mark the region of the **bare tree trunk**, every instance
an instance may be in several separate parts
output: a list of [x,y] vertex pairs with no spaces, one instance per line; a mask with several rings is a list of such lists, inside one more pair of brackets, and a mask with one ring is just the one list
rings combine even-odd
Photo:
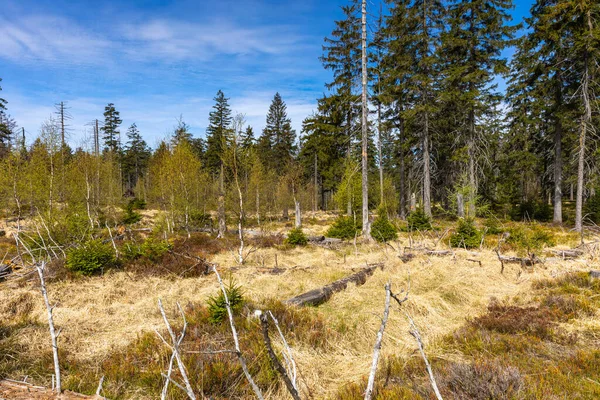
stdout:
[[385,289],[386,295],[385,300],[384,311],[379,331],[378,331],[375,344],[374,346],[372,363],[364,398],[366,400],[371,400],[374,387],[374,382],[379,358],[384,331],[388,320],[391,296],[391,285],[389,282],[385,285]]
[[317,154],[315,151],[314,160],[314,206],[313,210],[315,213],[318,209],[318,198],[319,192],[318,179],[317,158]]
[[429,142],[429,117],[427,111],[424,114],[424,129],[422,142],[423,150],[423,210],[426,215],[430,217],[432,216],[431,207],[431,178],[430,165]]
[[[583,232],[583,202],[584,180],[585,156],[585,147],[587,130],[588,126],[591,122],[592,114],[589,87],[590,80],[589,61],[589,55],[587,49],[584,53],[584,69],[581,88],[581,93],[584,110],[581,120],[581,127],[579,141],[578,175],[577,182],[576,209],[575,226],[575,230],[579,232]],[[587,16],[587,22],[591,33],[592,29],[591,14],[588,9]]]
[[224,238],[227,229],[226,222],[225,208],[224,179],[224,167],[221,163],[221,169],[219,179],[219,184],[218,207],[218,233],[217,238]]
[[475,136],[475,121],[474,112],[470,110],[470,132],[468,141],[467,145],[467,149],[469,161],[469,188],[468,211],[468,217],[475,217],[476,213],[476,199],[475,199],[477,191],[476,175],[475,166]]
[[405,170],[404,149],[404,121],[402,118],[399,125],[399,136],[400,146],[399,150],[400,166],[400,202],[400,218],[405,220],[406,216],[406,197],[407,192],[406,187],[406,174]]
[[[562,122],[559,116],[557,114],[555,124],[554,147],[555,147],[554,174],[554,202],[553,223],[562,223]],[[559,73],[556,93],[557,108],[562,104],[562,91],[561,87],[562,83]]]
[[464,218],[465,217],[464,202],[464,198],[462,193],[457,193],[457,213],[460,218]]
[[367,33],[366,29],[367,17],[366,0],[362,0],[362,216],[363,236],[367,239],[371,238],[370,232],[368,194],[368,165],[367,161],[368,139],[368,115],[367,92]]
[[302,224],[301,221],[301,211],[300,202],[295,198],[294,197],[295,209],[295,228],[300,228]]
[[381,104],[382,103],[378,102],[377,119],[378,117],[378,153],[379,167],[380,189],[380,203],[383,204],[384,202],[384,176],[383,171],[382,148],[382,141],[381,126],[382,128],[381,119]]
[[50,305],[47,293],[44,276],[45,262],[42,262],[41,266],[35,265],[40,279],[40,288],[46,306],[49,328],[51,338],[56,384],[55,388],[57,393],[62,393],[61,380],[61,374],[59,360],[57,339],[60,331],[57,333],[54,326],[53,315],[53,311],[54,307]]

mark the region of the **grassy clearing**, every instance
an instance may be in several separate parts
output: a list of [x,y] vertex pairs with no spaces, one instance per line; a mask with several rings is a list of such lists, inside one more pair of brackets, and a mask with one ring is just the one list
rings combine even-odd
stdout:
[[[596,268],[597,260],[549,261],[524,274],[519,265],[508,265],[503,275],[493,250],[499,235],[486,241],[481,251],[456,250],[456,258],[418,256],[406,264],[398,259],[396,251],[412,244],[445,249],[454,221],[442,221],[434,232],[403,232],[389,247],[375,243],[353,246],[352,241],[332,249],[314,246],[291,247],[281,244],[289,228],[270,222],[266,238],[248,240],[252,252],[243,266],[235,264],[236,237],[218,241],[203,233],[172,241],[174,252],[204,257],[219,264],[225,279],[231,274],[242,288],[247,301],[236,321],[259,384],[273,398],[287,398],[286,392],[271,369],[262,344],[258,322],[247,317],[257,308],[274,310],[295,353],[303,396],[318,398],[361,398],[370,364],[373,344],[383,306],[385,282],[391,281],[396,292],[405,287],[410,269],[411,293],[406,307],[419,327],[444,391],[460,398],[472,398],[474,392],[510,394],[511,398],[552,398],[559,395],[535,379],[549,379],[546,368],[564,368],[564,391],[579,383],[587,390],[594,385],[583,377],[599,380],[587,371],[596,365],[596,356],[588,350],[600,335],[600,328],[592,316],[598,306],[596,283],[574,279],[567,272]],[[184,305],[190,324],[185,348],[191,350],[231,348],[227,326],[214,326],[206,317],[207,298],[219,292],[215,277],[197,272],[180,274],[196,262],[167,252],[157,261],[139,258],[98,276],[54,278],[49,287],[51,301],[59,302],[55,312],[56,325],[63,328],[60,341],[67,388],[86,393],[94,392],[99,376],[106,375],[105,386],[111,398],[155,398],[162,384],[161,374],[168,366],[168,352],[152,331],[164,329],[157,306],[158,297],[163,300],[173,321],[177,321],[175,302]],[[43,304],[34,282],[0,286],[0,366],[0,375],[19,379],[28,374],[35,383],[48,384],[52,370]],[[429,385],[404,316],[394,309],[386,331],[377,388],[379,398],[429,398]],[[221,399],[248,395],[249,391],[235,360],[229,355],[212,356],[189,354],[185,356],[196,388]],[[378,270],[361,286],[348,288],[320,307],[300,310],[284,308],[280,302],[348,275],[368,263],[385,262],[384,270]],[[303,231],[312,236],[326,231],[333,217],[318,215],[307,218]],[[557,247],[573,246],[570,234],[544,224],[543,230],[552,233]],[[491,386],[487,392],[479,385],[489,380]],[[460,388],[462,381],[473,381],[473,386]],[[567,379],[569,373],[579,377],[573,383]],[[177,389],[173,389],[172,398],[182,398]],[[518,251],[507,247],[505,253]],[[480,265],[467,259],[481,260]]]

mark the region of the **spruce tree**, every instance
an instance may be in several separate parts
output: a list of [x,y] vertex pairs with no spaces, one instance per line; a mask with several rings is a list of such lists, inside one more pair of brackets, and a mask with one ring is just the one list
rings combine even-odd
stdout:
[[172,141],[173,145],[177,145],[179,143],[183,141],[191,142],[192,138],[192,134],[190,132],[189,127],[184,121],[182,116],[180,116],[176,127],[173,133]]
[[103,139],[105,143],[105,151],[109,151],[117,155],[121,150],[121,143],[119,126],[122,122],[119,112],[115,108],[113,103],[109,103],[105,108],[104,116],[105,120],[103,127],[101,129],[104,133]]
[[127,129],[127,137],[128,139],[124,155],[124,177],[130,190],[134,189],[140,177],[143,176],[148,164],[151,152],[146,143],[143,139],[135,123],[134,123]]
[[288,165],[294,156],[296,134],[291,125],[291,121],[287,115],[287,107],[279,93],[276,93],[269,109],[266,119],[266,125],[261,136],[258,141],[257,147],[259,154],[265,165],[281,173]]
[[223,153],[223,144],[225,139],[229,132],[232,121],[231,110],[228,103],[228,100],[220,89],[214,99],[215,105],[209,115],[209,125],[207,129],[207,145],[205,155],[205,163],[211,173],[215,175],[219,173],[221,169]]
[[254,136],[254,132],[252,127],[248,125],[246,128],[246,130],[240,133],[240,147],[245,150],[247,150],[253,147],[254,146],[256,141]]
[[499,74],[506,74],[508,70],[507,61],[500,53],[511,43],[516,27],[507,25],[511,18],[507,11],[513,7],[512,0],[452,0],[448,10],[447,31],[442,34],[441,54],[444,58],[444,69],[443,96],[446,101],[453,103],[459,114],[452,116],[458,124],[466,151],[468,184],[470,188],[469,195],[469,208],[471,216],[475,216],[475,200],[477,192],[477,145],[486,141],[481,135],[480,122],[493,114],[501,99],[493,80]]
[[361,130],[357,129],[360,103],[360,97],[358,93],[361,77],[361,31],[360,4],[358,0],[352,0],[351,5],[341,7],[346,19],[335,21],[336,26],[329,38],[325,38],[323,49],[324,54],[320,59],[326,69],[333,71],[333,80],[325,86],[335,94],[328,101],[338,101],[344,113],[344,133],[346,137],[347,155],[350,156],[357,134]]
[[[1,98],[0,99],[0,112],[3,112],[1,111],[6,110],[6,106],[7,102],[5,99]],[[0,85],[0,92],[2,91],[2,87]],[[0,82],[2,82],[2,78],[0,78]]]

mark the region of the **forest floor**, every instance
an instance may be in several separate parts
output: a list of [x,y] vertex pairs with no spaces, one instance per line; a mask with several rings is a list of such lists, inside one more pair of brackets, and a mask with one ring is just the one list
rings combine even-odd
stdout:
[[[235,263],[235,237],[219,242],[202,233],[194,233],[190,239],[177,239],[174,249],[192,256],[201,256],[218,265],[224,280],[233,279],[248,300],[245,320],[241,319],[242,340],[250,340],[253,329],[259,330],[259,324],[250,320],[254,309],[281,302],[349,275],[369,265],[382,264],[361,286],[351,285],[320,306],[281,312],[282,326],[288,316],[291,322],[285,329],[298,367],[300,392],[304,398],[359,398],[370,368],[374,341],[381,322],[385,296],[384,285],[390,281],[394,293],[410,287],[409,298],[401,310],[393,306],[382,345],[380,396],[386,399],[384,388],[400,385],[393,398],[430,398],[431,392],[410,367],[422,362],[404,312],[411,315],[423,338],[427,355],[443,374],[441,387],[456,398],[473,398],[453,388],[447,366],[474,362],[490,352],[479,342],[478,353],[449,340],[483,316],[495,312],[494,305],[502,304],[504,316],[517,306],[526,311],[541,306],[554,286],[541,287],[539,282],[552,282],[600,268],[600,260],[592,253],[570,261],[554,256],[547,247],[539,256],[545,262],[529,267],[507,263],[503,271],[493,247],[497,237],[478,250],[453,249],[451,255],[435,256],[408,249],[418,247],[448,250],[442,227],[434,233],[402,234],[389,246],[376,243],[345,242],[326,247],[311,244],[298,247],[267,243],[253,245],[244,265]],[[154,398],[162,383],[159,372],[168,366],[154,331],[165,332],[157,302],[161,298],[174,325],[180,326],[175,306],[179,302],[190,315],[192,336],[207,343],[202,332],[201,312],[209,297],[220,293],[214,274],[145,273],[140,265],[105,271],[101,276],[50,279],[48,294],[52,302],[57,304],[54,312],[55,324],[62,329],[60,344],[66,387],[76,392],[93,393],[100,377],[105,376],[106,396],[110,398]],[[22,380],[26,375],[35,384],[49,386],[52,369],[46,312],[35,278],[0,283],[0,377]],[[563,335],[577,333],[580,339],[572,349],[600,344],[600,324],[595,307],[591,312],[569,314],[569,318],[555,318]],[[515,390],[515,396],[491,398],[554,398],[545,394],[535,395],[523,390],[531,374],[524,374],[518,384],[506,383],[505,396]],[[325,233],[332,216],[321,215],[306,219],[304,229],[309,235]],[[568,249],[577,245],[577,237],[562,229],[548,226],[557,239],[553,249]],[[267,397],[276,399],[288,397],[283,384],[265,384]],[[240,397],[234,386],[241,385],[241,374],[229,388],[224,388],[216,398]],[[210,392],[211,378],[207,376],[193,378],[197,387]],[[269,225],[270,236],[290,230],[281,222]],[[527,329],[508,333],[543,340]],[[223,340],[210,346],[231,347],[231,338],[223,335]],[[398,256],[410,251],[416,256],[405,262]],[[262,382],[273,382],[273,376],[256,378]],[[189,371],[205,371],[202,366],[195,365]],[[172,398],[182,398],[182,394],[171,391]],[[427,377],[421,365],[418,369],[422,378]],[[3,392],[0,385],[0,397],[13,398]],[[261,363],[259,348],[255,364]],[[205,362],[190,358],[190,364]],[[585,375],[594,383],[599,378]],[[558,388],[557,398],[565,398]],[[175,261],[169,259],[164,265],[172,265]],[[147,382],[157,374],[156,382]]]

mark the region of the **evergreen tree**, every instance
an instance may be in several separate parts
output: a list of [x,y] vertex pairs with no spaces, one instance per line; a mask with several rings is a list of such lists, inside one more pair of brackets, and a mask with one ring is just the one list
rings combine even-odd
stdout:
[[240,144],[241,148],[246,150],[252,148],[255,144],[255,139],[253,129],[252,127],[248,125],[245,131],[240,133]]
[[143,139],[135,123],[134,123],[128,128],[127,135],[128,141],[126,147],[124,157],[124,176],[129,190],[133,190],[138,182],[139,178],[143,176],[147,167],[151,152],[146,143]]
[[183,141],[191,142],[192,138],[192,135],[189,130],[189,126],[184,121],[181,115],[178,119],[178,123],[173,133],[172,142],[174,146]]
[[356,140],[359,129],[357,129],[360,103],[360,95],[356,93],[360,86],[361,74],[361,32],[360,5],[358,0],[352,0],[351,5],[341,7],[346,18],[335,22],[336,26],[332,33],[330,38],[325,38],[325,44],[323,48],[324,55],[320,59],[326,69],[333,71],[333,80],[325,86],[334,92],[335,96],[330,96],[329,101],[338,101],[344,113],[344,133],[346,137],[347,155],[350,156],[353,145]]
[[[7,101],[0,97],[0,159],[7,155],[9,150],[12,134],[12,130],[9,125],[10,119],[5,113]],[[0,92],[2,89],[0,85]],[[0,77],[0,83],[2,80]]]
[[444,71],[443,94],[444,100],[450,102],[459,113],[452,116],[459,127],[459,132],[463,139],[466,154],[468,183],[470,187],[469,198],[469,208],[471,215],[475,215],[475,200],[477,192],[477,145],[485,142],[485,138],[481,136],[480,123],[493,114],[502,97],[496,90],[496,85],[492,83],[496,75],[508,73],[507,60],[501,56],[502,50],[510,44],[516,27],[507,25],[511,18],[507,11],[513,7],[512,0],[451,0],[448,11],[448,30],[442,34],[441,54],[444,58]]
[[259,154],[265,164],[266,165],[280,172],[284,170],[292,159],[294,154],[296,134],[291,125],[291,121],[287,115],[287,107],[279,93],[276,93],[269,109],[266,120],[266,125],[260,138],[257,146]]
[[105,108],[104,116],[105,120],[104,125],[101,129],[104,133],[103,139],[105,143],[105,151],[109,151],[115,154],[119,153],[121,149],[120,131],[119,127],[122,122],[119,111],[118,113],[115,108],[113,103],[109,103]]
[[211,174],[218,174],[221,170],[223,151],[223,144],[225,139],[228,134],[232,121],[231,110],[228,103],[228,98],[226,98],[220,89],[215,98],[215,105],[209,115],[209,125],[207,129],[207,145],[205,155],[205,162]]
[[[0,99],[0,112],[3,112],[1,111],[6,110],[6,106],[7,102],[5,99],[1,98]],[[2,87],[0,85],[0,91],[2,91]],[[2,82],[2,78],[0,78],[0,82]]]

